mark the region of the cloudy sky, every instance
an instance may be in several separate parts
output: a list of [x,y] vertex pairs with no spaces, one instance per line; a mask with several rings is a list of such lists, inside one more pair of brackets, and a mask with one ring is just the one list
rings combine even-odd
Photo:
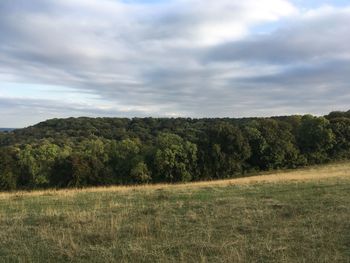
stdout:
[[24,127],[50,118],[76,116],[91,116],[142,117],[146,116],[215,117],[267,116],[303,113],[324,114],[333,110],[350,110],[350,2],[346,0],[217,0],[48,0],[0,0],[0,127]]

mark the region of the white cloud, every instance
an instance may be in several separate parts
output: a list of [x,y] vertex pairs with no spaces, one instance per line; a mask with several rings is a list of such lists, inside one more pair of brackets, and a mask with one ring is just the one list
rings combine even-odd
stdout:
[[[67,87],[83,95],[81,99],[72,98],[70,102],[73,114],[108,115],[145,116],[235,116],[276,113],[281,114],[318,109],[323,112],[327,109],[327,95],[332,108],[341,98],[323,93],[315,74],[321,72],[330,79],[320,78],[328,90],[347,92],[343,86],[349,81],[347,73],[350,55],[348,46],[350,15],[349,8],[324,7],[301,12],[287,0],[219,0],[215,1],[193,0],[173,0],[147,4],[140,2],[132,4],[114,0],[79,0],[75,1],[23,0],[1,0],[0,5],[0,82],[23,83],[23,89],[31,89],[26,83]],[[70,113],[62,109],[59,102],[48,96],[45,110],[48,116],[66,116]],[[273,22],[277,30],[265,35],[255,35],[252,28]],[[299,103],[290,98],[290,84],[296,78],[303,79],[294,90],[294,96],[298,96]],[[307,104],[311,97],[302,94],[307,89],[317,97],[312,104]],[[38,92],[28,97],[28,108],[34,107],[32,101]],[[15,113],[19,105],[13,102],[10,106]],[[340,71],[330,70],[330,75],[324,74],[331,67]],[[20,98],[20,102],[25,106],[26,98]],[[0,125],[5,122],[5,117],[0,117]],[[89,101],[88,96],[94,96],[94,101]],[[41,93],[40,100],[45,101]],[[283,106],[277,104],[283,100]],[[62,90],[69,97],[69,92]]]

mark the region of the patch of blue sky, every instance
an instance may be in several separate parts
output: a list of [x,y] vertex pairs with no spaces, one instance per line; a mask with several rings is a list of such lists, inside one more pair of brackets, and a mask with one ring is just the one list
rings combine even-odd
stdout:
[[350,1],[348,0],[305,0],[292,0],[291,2],[299,8],[302,9],[312,9],[320,7],[326,5],[337,7],[341,7],[350,6]]
[[84,92],[67,87],[62,86],[39,84],[20,83],[6,82],[0,82],[0,97],[9,97],[35,99],[53,100],[62,101],[73,101],[77,102],[88,103],[96,100],[98,97],[97,95]]
[[253,35],[259,35],[268,34],[277,30],[286,23],[283,21],[280,21],[276,22],[269,22],[261,24],[259,24],[251,28],[250,33]]
[[[349,0],[288,0],[292,3],[302,9],[308,9],[320,7],[320,6],[325,5],[335,6],[336,7],[349,6],[350,4]],[[120,0],[120,1],[125,3],[150,4],[173,2],[173,0]]]
[[[325,6],[330,6],[338,8],[346,7],[350,7],[350,1],[348,0],[321,0],[323,1],[315,0],[291,0],[291,4],[292,3],[301,11],[305,11],[313,9],[316,9]],[[268,34],[273,32],[277,30],[282,27],[286,26],[287,23],[290,22],[289,18],[285,18],[287,19],[283,19],[276,21],[271,22],[267,22],[260,24],[256,25],[250,29],[250,34],[252,35],[261,34]]]
[[163,3],[172,2],[172,0],[120,0],[125,3],[136,4],[134,3],[139,4],[154,4]]

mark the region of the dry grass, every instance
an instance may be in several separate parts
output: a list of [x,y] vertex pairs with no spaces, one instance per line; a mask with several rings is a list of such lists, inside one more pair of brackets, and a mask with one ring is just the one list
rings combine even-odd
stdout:
[[298,181],[300,182],[314,180],[319,180],[336,177],[350,177],[350,162],[341,162],[343,163],[330,164],[328,165],[314,166],[307,168],[293,170],[264,173],[258,175],[232,179],[209,181],[195,182],[183,184],[151,184],[145,185],[123,186],[92,187],[81,189],[60,189],[58,190],[54,189],[44,190],[26,191],[4,192],[0,192],[0,199],[7,199],[16,196],[31,196],[56,195],[71,196],[83,192],[95,193],[108,192],[125,192],[139,190],[149,191],[161,189],[193,189],[207,187],[223,187],[233,185],[241,185],[267,183],[281,183],[293,181]]
[[178,185],[155,185],[132,187],[93,188],[81,190],[74,189],[70,190],[6,193],[0,194],[0,262],[350,262],[350,163],[344,163],[299,170],[239,179]]

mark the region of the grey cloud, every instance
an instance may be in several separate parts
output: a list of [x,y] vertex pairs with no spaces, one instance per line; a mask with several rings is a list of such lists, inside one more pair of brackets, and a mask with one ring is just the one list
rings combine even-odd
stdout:
[[269,34],[259,35],[253,36],[243,40],[231,43],[225,43],[214,48],[205,55],[204,60],[208,62],[215,61],[245,61],[282,64],[300,62],[310,60],[318,60],[336,56],[346,55],[350,55],[350,47],[348,44],[350,41],[350,10],[345,11],[331,11],[315,17],[306,18],[287,25]]
[[306,113],[307,112],[320,114],[324,114],[330,111],[338,109],[346,110],[349,106],[350,92],[349,86],[350,76],[350,61],[346,60],[337,60],[319,64],[307,65],[296,65],[288,67],[276,74],[267,75],[249,78],[239,78],[231,80],[232,86],[240,87],[241,95],[246,94],[246,98],[260,98],[259,104],[263,103],[268,105],[265,110],[275,109],[277,106],[292,109],[296,112]]
[[74,105],[60,101],[55,100],[37,99],[28,99],[10,98],[0,97],[0,110],[2,114],[1,121],[9,125],[8,127],[13,127],[13,128],[29,126],[30,125],[50,118],[65,117],[77,117],[81,116],[100,117],[131,117],[138,116],[145,117],[146,115],[139,111],[131,111],[127,112],[114,109],[109,109],[107,110],[95,107],[92,105],[76,104]]
[[[239,24],[247,20],[247,29],[260,19],[248,17],[246,7],[239,4],[231,5],[232,1],[222,0],[232,8],[223,12],[225,4],[215,11],[213,5],[203,5],[196,9],[194,5],[198,0],[188,1],[189,8],[185,11],[183,1],[173,1],[174,4],[136,5],[129,6],[118,1],[50,1],[46,0],[26,1],[15,1],[3,0],[0,5],[0,81],[14,81],[18,83],[32,83],[64,86],[84,93],[97,95],[100,102],[116,106],[114,110],[103,110],[97,106],[77,103],[67,104],[51,100],[14,99],[0,98],[0,108],[3,113],[0,124],[8,121],[25,108],[26,113],[18,123],[36,122],[38,118],[85,115],[90,116],[179,116],[206,117],[271,115],[303,112],[324,113],[333,108],[346,109],[347,105],[345,100],[350,94],[347,90],[349,79],[349,33],[350,13],[339,9],[312,17],[299,17],[267,35],[250,35],[242,40],[224,44],[199,45],[198,29],[215,20],[232,20]],[[35,120],[29,111],[36,111]]]
[[350,78],[350,60],[343,60],[340,59],[336,60],[331,60],[324,62],[320,63],[306,64],[298,64],[288,67],[280,72],[279,73],[252,78],[246,79],[242,78],[242,82],[255,83],[259,83],[262,85],[274,83],[274,85],[283,86],[288,85],[292,85],[302,87],[306,87],[310,88],[314,85],[316,87],[321,85],[336,86],[344,84],[344,86],[348,86]]

